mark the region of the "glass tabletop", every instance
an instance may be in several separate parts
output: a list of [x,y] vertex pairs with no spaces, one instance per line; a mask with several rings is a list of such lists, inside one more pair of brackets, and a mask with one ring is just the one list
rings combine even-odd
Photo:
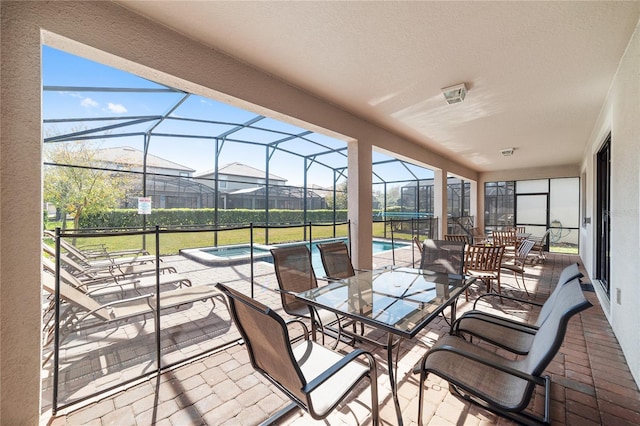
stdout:
[[396,269],[379,270],[359,273],[355,276],[338,281],[298,294],[298,298],[314,306],[321,307],[405,337],[412,338],[417,333],[446,307],[452,304],[457,298],[471,283],[462,276],[409,268],[394,268]]

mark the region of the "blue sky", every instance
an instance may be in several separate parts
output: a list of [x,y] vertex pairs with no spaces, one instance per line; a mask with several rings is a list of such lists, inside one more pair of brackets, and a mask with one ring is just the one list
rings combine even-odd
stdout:
[[[180,93],[143,93],[66,90],[43,91],[43,119],[78,118],[82,120],[74,123],[46,123],[44,127],[44,137],[121,123],[128,117],[166,114],[185,95]],[[43,86],[129,88],[156,89],[165,87],[126,72],[85,59],[47,46],[43,46]],[[214,144],[212,140],[152,136],[149,152],[201,172],[214,168]],[[192,94],[171,116],[236,123],[245,123],[257,114]],[[238,161],[264,171],[267,154],[267,148],[227,141],[221,150],[220,165]],[[288,180],[288,184],[299,185],[303,184],[304,163],[301,158],[277,150],[271,157],[270,172]],[[218,125],[170,120],[162,123],[153,131],[157,133],[201,135],[218,135],[233,127],[229,125]],[[286,136],[250,129],[245,129],[233,134],[233,139],[248,140],[263,144],[280,139]],[[143,136],[126,136],[115,138],[105,138],[93,142],[101,147],[130,146],[142,150]],[[333,180],[333,171],[319,165],[309,166],[308,183],[331,187]],[[298,134],[307,130],[264,117],[255,125],[264,128]],[[284,149],[303,154],[326,150],[297,139],[279,145]],[[152,121],[110,130],[109,135],[137,132],[146,132],[156,121]],[[344,142],[314,133],[305,137],[331,148],[347,147]],[[385,172],[387,180],[412,179],[407,171],[395,165],[393,169]],[[333,165],[346,166],[346,159],[337,154],[331,154],[318,159]],[[410,167],[422,178],[432,177],[431,172],[417,167]],[[374,151],[374,161],[390,158]]]

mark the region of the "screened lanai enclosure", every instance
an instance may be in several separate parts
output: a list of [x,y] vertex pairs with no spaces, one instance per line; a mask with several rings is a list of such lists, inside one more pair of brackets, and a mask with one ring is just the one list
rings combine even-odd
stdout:
[[[341,238],[350,244],[347,197],[347,142],[205,97],[173,88],[43,45],[44,212],[45,230],[44,243],[43,322],[43,409],[66,407],[172,366],[238,342],[224,303],[211,288],[215,282],[231,283],[252,296],[272,296],[274,281],[268,250],[279,245],[308,243],[318,276],[324,276],[314,243]],[[439,238],[439,220],[446,220],[446,233],[470,234],[477,221],[471,214],[471,183],[452,175],[447,177],[447,218],[434,216],[434,171],[374,150],[372,168],[373,267],[414,266],[419,259],[412,239]],[[542,235],[549,226],[554,232],[552,241],[577,249],[578,211],[578,179],[550,179],[545,181],[497,182],[485,185],[485,230],[517,225],[525,226],[533,235]],[[123,266],[115,255],[135,256],[139,264]],[[147,269],[132,279],[129,272]],[[130,309],[113,308],[124,302]]]
[[[347,144],[343,141],[213,100],[162,85],[52,48],[44,47],[44,87],[45,203],[48,207],[47,219],[77,217],[76,225],[82,229],[96,228],[144,227],[153,224],[172,226],[191,224],[230,226],[242,224],[247,215],[222,213],[231,210],[255,210],[252,222],[260,225],[342,221],[346,216]],[[433,171],[374,151],[373,166],[374,219],[378,221],[433,218]],[[460,218],[469,216],[469,184],[454,177],[449,177],[449,216],[454,227]],[[154,221],[155,212],[167,209],[182,209],[169,224]],[[152,215],[137,215],[139,199],[151,200]],[[206,221],[197,224],[184,210],[207,209],[198,218],[208,217]],[[61,65],[82,72],[70,73],[57,68]],[[80,179],[91,180],[93,186],[79,184]],[[288,215],[274,210],[298,211]]]

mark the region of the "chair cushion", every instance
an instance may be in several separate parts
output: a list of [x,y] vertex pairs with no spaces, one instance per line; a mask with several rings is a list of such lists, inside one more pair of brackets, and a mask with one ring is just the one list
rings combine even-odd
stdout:
[[[336,403],[342,399],[345,394],[349,392],[353,385],[363,377],[368,374],[369,368],[357,362],[351,362],[309,394],[315,412],[322,416],[329,412]],[[293,353],[305,379],[308,383],[342,359],[342,355],[312,341],[304,341],[293,348]]]

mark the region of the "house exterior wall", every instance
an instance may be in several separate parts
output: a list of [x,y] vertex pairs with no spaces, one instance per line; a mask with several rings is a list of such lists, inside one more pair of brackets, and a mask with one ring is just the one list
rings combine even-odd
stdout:
[[581,228],[581,256],[591,276],[595,278],[596,252],[596,207],[594,202],[596,191],[595,179],[596,173],[595,158],[610,131],[611,134],[611,266],[610,287],[611,301],[607,298],[599,285],[594,285],[602,305],[622,348],[636,383],[640,383],[640,291],[637,286],[640,271],[640,119],[640,34],[637,28],[621,61],[606,102],[596,123],[584,155],[582,166],[582,174],[586,180],[584,185],[587,195],[585,216],[593,219]]

